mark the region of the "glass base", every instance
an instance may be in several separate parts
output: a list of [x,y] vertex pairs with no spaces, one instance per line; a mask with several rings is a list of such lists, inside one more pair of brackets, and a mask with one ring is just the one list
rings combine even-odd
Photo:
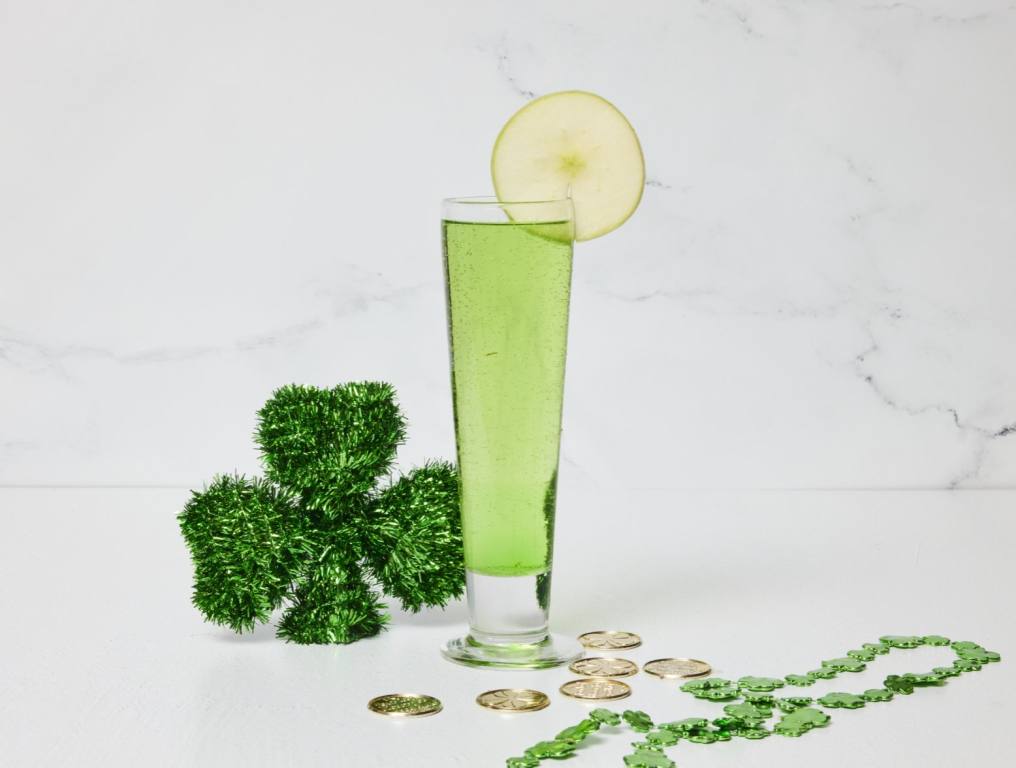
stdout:
[[471,635],[451,640],[441,649],[444,657],[454,662],[469,666],[508,669],[538,669],[555,667],[571,663],[583,655],[584,649],[577,641],[565,636],[550,634],[541,642],[530,644],[484,644],[479,642]]

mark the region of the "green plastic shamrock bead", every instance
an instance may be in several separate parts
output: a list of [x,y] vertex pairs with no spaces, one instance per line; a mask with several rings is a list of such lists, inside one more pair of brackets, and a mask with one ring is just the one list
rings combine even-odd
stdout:
[[791,674],[785,676],[784,680],[788,685],[800,687],[807,687],[813,685],[815,681],[814,678],[804,675]]
[[637,752],[645,752],[662,753],[664,748],[646,741],[642,741],[640,742],[633,742],[629,745]]
[[974,660],[966,659],[957,659],[952,663],[955,669],[961,672],[980,671],[983,665]]
[[950,645],[951,642],[949,638],[938,635],[930,635],[922,637],[923,644],[929,646],[945,646]]
[[620,724],[621,718],[618,714],[603,708],[599,708],[592,710],[589,714],[590,718],[602,724],[610,726],[616,726]]
[[832,719],[825,713],[813,708],[805,707],[794,712],[784,715],[774,728],[774,732],[781,735],[791,737],[798,737],[815,728],[824,726]]
[[862,649],[871,651],[876,654],[881,655],[888,654],[890,651],[890,647],[886,644],[881,642],[879,643],[866,643],[862,645]]
[[799,697],[794,696],[790,697],[780,698],[776,700],[776,704],[781,711],[787,713],[792,712],[800,708],[813,704],[813,699],[810,697]]
[[646,739],[650,744],[663,747],[673,746],[679,742],[679,735],[669,730],[657,730],[647,734]]
[[880,637],[880,641],[891,648],[906,649],[910,649],[918,647],[923,644],[923,638],[919,636],[906,636],[889,635]]
[[739,737],[754,740],[766,738],[770,735],[770,731],[761,727],[747,727],[734,730],[734,734]]
[[832,679],[837,676],[837,672],[830,668],[821,668],[807,672],[808,676],[814,680],[823,679]]
[[738,685],[742,688],[748,691],[761,692],[768,692],[785,686],[784,680],[777,678],[763,677],[745,676],[738,679]]
[[719,740],[718,736],[718,732],[710,731],[698,731],[688,736],[688,740],[694,743],[701,744],[709,744],[714,743]]
[[599,723],[594,720],[584,720],[576,725],[565,729],[555,736],[555,740],[568,742],[573,744],[577,744],[584,740],[588,735],[599,728]]
[[849,672],[859,672],[866,669],[866,664],[862,661],[848,656],[846,657],[822,661],[821,666],[825,668],[832,669],[838,672],[842,671]]
[[713,701],[725,701],[738,698],[740,694],[738,687],[730,687],[728,688],[713,688],[694,691],[692,693],[696,698]]
[[970,641],[956,641],[950,644],[952,648],[957,651],[966,650],[974,650],[983,648],[980,644]]
[[723,710],[728,716],[742,720],[748,725],[756,725],[772,716],[771,709],[758,706],[748,703],[726,705]]
[[540,760],[536,758],[524,757],[513,757],[506,760],[506,768],[539,768]]
[[766,707],[772,707],[775,703],[775,698],[772,694],[764,693],[744,692],[743,697],[744,701],[750,704]]
[[883,685],[886,689],[895,694],[909,695],[913,693],[914,689],[914,683],[898,675],[890,675],[884,680]]
[[944,680],[943,676],[933,672],[929,673],[906,673],[901,677],[910,682],[916,687],[925,687],[942,685]]
[[731,732],[728,730],[712,731],[715,736],[717,741],[725,742],[726,741],[730,741],[732,738]]
[[681,691],[692,693],[702,690],[717,689],[724,689],[734,686],[734,682],[721,678],[708,678],[700,680],[694,680],[684,683],[680,688]]
[[937,674],[944,678],[949,677],[957,677],[962,673],[954,667],[936,667],[931,671]]
[[953,649],[960,658],[983,664],[999,660],[1000,656],[997,653],[988,651],[981,646],[974,643],[967,642],[953,643]]
[[644,733],[653,729],[654,724],[651,718],[645,712],[633,710],[625,710],[622,717],[627,724],[635,731]]
[[866,649],[857,649],[855,650],[851,650],[847,652],[847,656],[854,659],[865,662],[871,662],[876,658],[876,654],[874,651]]
[[869,689],[863,692],[862,696],[866,702],[886,702],[893,699],[893,692],[883,688],[881,689]]
[[865,698],[851,693],[839,692],[833,692],[821,697],[817,700],[819,704],[831,708],[842,708],[853,709],[860,708],[865,706]]
[[570,756],[574,752],[575,748],[574,744],[564,741],[553,740],[540,742],[525,751],[525,755],[530,758],[543,759],[550,758],[555,759],[559,759]]
[[663,754],[643,751],[640,751],[633,754],[623,757],[624,763],[627,768],[676,768],[676,764]]
[[679,736],[689,735],[695,732],[708,728],[709,723],[707,719],[703,718],[688,718],[683,720],[659,724],[657,728],[677,734]]
[[725,716],[723,717],[712,719],[712,725],[720,730],[732,731],[738,728],[745,727],[745,723],[740,719],[735,717]]

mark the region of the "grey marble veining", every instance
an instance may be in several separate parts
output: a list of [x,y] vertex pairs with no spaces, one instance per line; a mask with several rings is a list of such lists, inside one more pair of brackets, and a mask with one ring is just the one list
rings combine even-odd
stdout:
[[526,100],[562,88],[594,89],[619,105],[640,132],[649,172],[641,209],[618,233],[577,246],[561,482],[603,487],[954,488],[1016,485],[1016,310],[1012,301],[1016,231],[1016,3],[1000,0],[875,2],[693,0],[625,5],[598,0],[583,4],[441,0],[435,4],[262,3],[255,8],[191,1],[147,7],[116,0],[95,14],[68,0],[11,3],[0,32],[0,89],[6,107],[0,137],[0,484],[142,484],[196,486],[218,471],[257,471],[251,436],[255,409],[279,384],[377,378],[394,382],[412,424],[403,462],[454,455],[437,220],[441,196],[489,193],[488,152],[502,122]]

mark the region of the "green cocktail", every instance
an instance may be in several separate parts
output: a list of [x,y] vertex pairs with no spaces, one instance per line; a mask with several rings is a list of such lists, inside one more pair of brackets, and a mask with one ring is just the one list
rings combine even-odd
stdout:
[[469,635],[448,642],[442,651],[450,660],[473,665],[524,668],[558,666],[577,658],[583,651],[575,641],[548,634],[548,625],[558,463],[573,243],[606,235],[627,220],[638,206],[646,179],[639,140],[624,115],[601,96],[581,91],[562,91],[530,100],[511,117],[497,136],[491,158],[491,176],[497,197],[449,199],[443,203],[443,238],[469,624]]
[[470,636],[448,644],[444,653],[455,661],[494,666],[548,667],[576,657],[579,648],[550,641],[547,624],[572,262],[573,227],[570,201],[504,203],[485,199],[447,201],[442,226],[452,368],[452,381],[467,585],[470,608]]
[[453,390],[466,567],[474,572],[492,576],[525,576],[545,573],[550,567],[568,319],[572,256],[568,222],[527,224],[443,222],[444,255],[448,293]]

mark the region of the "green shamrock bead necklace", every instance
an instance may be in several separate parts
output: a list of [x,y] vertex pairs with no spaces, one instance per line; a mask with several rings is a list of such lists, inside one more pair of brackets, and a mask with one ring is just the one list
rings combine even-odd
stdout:
[[[941,635],[911,636],[885,635],[876,643],[867,643],[839,658],[823,661],[818,668],[804,674],[789,674],[782,678],[746,676],[734,681],[716,678],[689,681],[680,689],[698,698],[723,703],[723,716],[715,718],[689,718],[673,722],[655,723],[647,713],[629,709],[620,714],[607,709],[594,709],[581,722],[562,731],[552,740],[540,742],[526,750],[523,756],[507,758],[506,768],[537,768],[543,760],[570,758],[588,736],[602,728],[618,729],[625,726],[642,738],[632,743],[633,752],[622,759],[626,768],[676,768],[676,764],[664,751],[683,740],[699,744],[709,744],[734,738],[761,739],[773,734],[789,737],[799,737],[814,729],[828,725],[832,717],[821,709],[860,709],[871,703],[889,702],[897,695],[909,695],[919,688],[945,685],[948,678],[979,670],[986,664],[1000,661],[1002,656],[971,641],[953,642]],[[776,694],[787,687],[806,688],[820,679],[832,679],[843,673],[863,672],[869,662],[894,650],[916,648],[921,646],[951,647],[957,657],[950,666],[935,667],[928,672],[886,676],[882,688],[867,689],[861,693],[833,692],[816,699],[806,696]],[[781,714],[770,730],[766,724],[776,710]]]

